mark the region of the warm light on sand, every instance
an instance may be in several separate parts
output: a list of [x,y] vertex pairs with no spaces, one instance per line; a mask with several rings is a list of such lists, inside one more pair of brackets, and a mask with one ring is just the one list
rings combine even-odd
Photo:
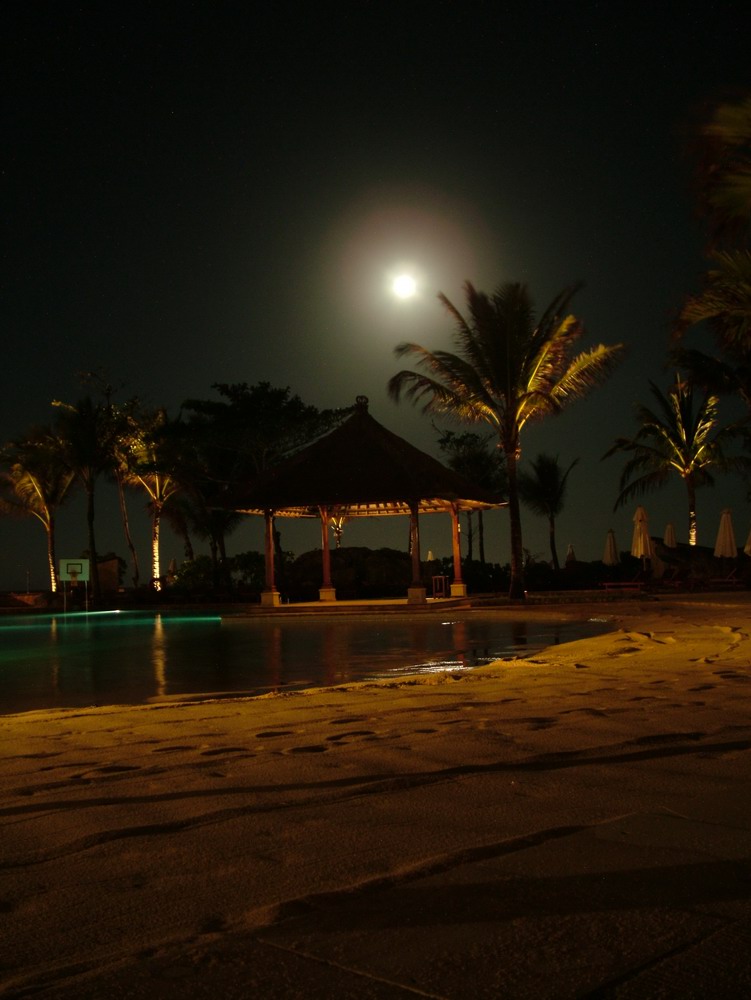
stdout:
[[[524,609],[527,622],[609,619],[614,629],[597,637],[550,646],[528,659],[508,658],[468,671],[446,658],[448,671],[256,697],[160,700],[140,706],[106,705],[0,715],[0,897],[5,914],[0,949],[0,995],[56,995],[63,1000],[126,996],[355,996],[367,984],[398,983],[388,995],[491,996],[487,983],[512,982],[511,996],[611,996],[614,970],[646,997],[667,981],[666,996],[734,996],[751,973],[746,950],[748,847],[751,830],[748,694],[751,639],[743,626],[751,606],[749,593],[689,594]],[[340,677],[339,645],[329,648],[332,678]],[[160,681],[170,684],[168,660]]]

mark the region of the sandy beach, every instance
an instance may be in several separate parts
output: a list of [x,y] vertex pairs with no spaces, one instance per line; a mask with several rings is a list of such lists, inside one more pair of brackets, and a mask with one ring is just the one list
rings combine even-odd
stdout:
[[0,806],[0,996],[69,998],[286,997],[555,997],[738,996],[751,994],[751,710],[750,595],[732,593],[635,599],[568,609],[571,616],[612,616],[614,632],[475,670],[257,698],[50,711],[0,717],[2,799]]

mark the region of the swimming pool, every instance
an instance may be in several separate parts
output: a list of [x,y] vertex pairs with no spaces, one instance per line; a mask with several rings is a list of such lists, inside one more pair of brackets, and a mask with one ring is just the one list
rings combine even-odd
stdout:
[[125,612],[10,616],[0,620],[0,713],[99,704],[141,704],[154,700],[214,694],[255,695],[277,690],[290,690],[446,669],[469,669],[502,657],[529,655],[543,647],[607,632],[611,626],[605,618],[586,621],[514,620],[490,613],[452,613],[448,615],[350,616],[304,617],[284,620],[197,614]]

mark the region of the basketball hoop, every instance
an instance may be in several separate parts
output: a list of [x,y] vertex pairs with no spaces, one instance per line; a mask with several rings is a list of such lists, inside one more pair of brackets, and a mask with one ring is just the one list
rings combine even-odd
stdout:
[[63,602],[64,610],[67,611],[67,598],[68,588],[65,584],[69,584],[71,594],[80,582],[84,585],[84,595],[86,608],[88,612],[88,584],[90,576],[90,564],[88,559],[81,558],[61,559],[59,567],[59,579],[63,585]]

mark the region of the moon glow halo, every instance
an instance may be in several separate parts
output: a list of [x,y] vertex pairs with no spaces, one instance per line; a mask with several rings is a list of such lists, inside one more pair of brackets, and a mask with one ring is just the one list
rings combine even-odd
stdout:
[[393,280],[392,287],[393,292],[398,298],[405,299],[409,298],[415,295],[416,291],[416,284],[415,280],[412,276],[405,273],[399,275]]

